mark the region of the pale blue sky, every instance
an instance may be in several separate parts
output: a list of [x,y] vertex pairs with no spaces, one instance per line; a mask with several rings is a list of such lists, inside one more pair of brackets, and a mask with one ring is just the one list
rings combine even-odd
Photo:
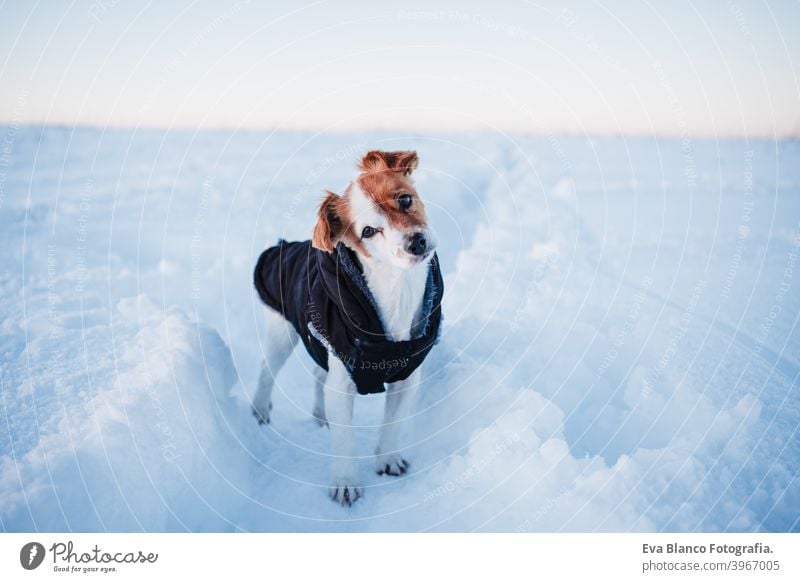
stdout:
[[778,136],[800,136],[800,2],[641,2],[439,2],[365,3],[345,2],[143,2],[128,0],[6,2],[0,5],[0,122],[179,127],[322,128],[337,130],[376,128],[427,130],[500,130],[548,132]]

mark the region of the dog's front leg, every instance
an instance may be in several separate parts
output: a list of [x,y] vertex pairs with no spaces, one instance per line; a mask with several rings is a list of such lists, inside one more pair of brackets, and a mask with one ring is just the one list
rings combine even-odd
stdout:
[[417,368],[406,380],[388,384],[386,390],[386,398],[384,420],[375,454],[375,467],[378,474],[386,474],[396,476],[404,474],[409,466],[409,462],[404,458],[399,449],[399,439],[403,423],[409,416],[414,397],[421,378],[421,368]]
[[342,362],[332,354],[328,355],[329,368],[324,387],[325,412],[331,433],[333,455],[330,493],[331,499],[344,505],[351,506],[363,493],[363,489],[359,484],[357,451],[354,430],[352,424],[354,399],[356,388]]

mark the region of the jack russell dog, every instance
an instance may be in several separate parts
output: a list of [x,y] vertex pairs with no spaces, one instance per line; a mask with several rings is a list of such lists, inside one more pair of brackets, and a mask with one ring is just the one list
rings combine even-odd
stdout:
[[354,395],[386,392],[385,411],[375,455],[376,473],[397,476],[405,474],[410,464],[401,454],[398,443],[401,424],[409,415],[411,402],[421,379],[421,364],[439,338],[443,285],[434,235],[428,224],[424,206],[410,178],[419,161],[414,151],[387,152],[370,150],[359,163],[360,173],[341,196],[328,191],[319,209],[311,241],[281,242],[262,253],[255,268],[254,283],[260,297],[267,307],[265,353],[256,393],[252,402],[254,416],[262,424],[270,421],[272,391],[277,374],[300,339],[315,363],[316,391],[313,415],[319,423],[330,427],[333,456],[330,495],[334,501],[348,507],[364,494],[359,478],[356,442],[352,425]]

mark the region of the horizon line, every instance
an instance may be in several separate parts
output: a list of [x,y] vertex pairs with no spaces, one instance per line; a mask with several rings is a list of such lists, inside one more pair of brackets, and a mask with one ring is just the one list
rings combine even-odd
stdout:
[[580,132],[575,130],[559,129],[548,131],[536,129],[476,128],[467,127],[426,129],[413,127],[378,126],[343,128],[260,126],[208,125],[192,125],[182,124],[170,126],[155,124],[140,125],[119,123],[105,125],[83,122],[74,123],[59,121],[55,122],[25,121],[0,119],[0,127],[13,127],[17,129],[47,128],[60,129],[110,131],[171,131],[267,133],[328,133],[341,134],[365,132],[383,132],[410,131],[425,135],[436,133],[453,134],[482,133],[495,133],[529,137],[549,137],[553,136],[597,138],[636,138],[693,139],[705,141],[734,139],[760,141],[800,141],[800,133],[768,134],[759,132],[750,134],[735,132],[731,133],[683,132],[608,131],[597,130]]

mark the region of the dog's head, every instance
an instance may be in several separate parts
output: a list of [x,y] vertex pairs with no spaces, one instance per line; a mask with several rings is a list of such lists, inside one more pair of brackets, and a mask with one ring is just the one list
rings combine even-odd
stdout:
[[339,241],[356,251],[364,260],[385,262],[400,268],[408,268],[428,260],[435,249],[435,238],[427,222],[424,205],[413,184],[411,175],[418,165],[417,153],[412,151],[386,152],[374,150],[366,153],[359,165],[361,172],[341,197],[329,191],[320,207],[318,220],[313,232],[312,243],[314,247],[331,253]]

